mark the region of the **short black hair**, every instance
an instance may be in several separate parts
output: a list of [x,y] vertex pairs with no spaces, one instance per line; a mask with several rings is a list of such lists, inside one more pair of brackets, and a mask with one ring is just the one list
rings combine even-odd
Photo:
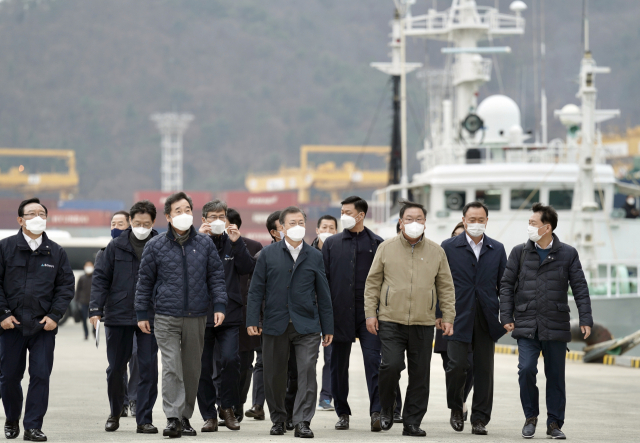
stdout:
[[242,224],[242,220],[240,215],[238,211],[232,208],[228,208],[226,212],[227,220],[228,220],[230,224],[235,224],[239,230]]
[[451,238],[452,237],[456,236],[455,231],[461,228],[465,229],[464,228],[464,224],[463,222],[459,222],[454,228],[451,234]]
[[115,212],[112,216],[112,220],[116,215],[123,215],[128,224],[130,221],[130,213],[126,211],[123,210]]
[[218,199],[208,202],[203,206],[202,213],[202,217],[205,219],[210,212],[218,212],[223,211],[227,215],[228,208],[226,202]]
[[305,213],[301,208],[294,206],[289,206],[280,212],[279,223],[284,226],[284,222],[287,214],[295,214],[300,213],[304,216],[305,223],[307,218]]
[[533,204],[532,209],[532,213],[541,213],[541,220],[543,224],[547,224],[551,225],[553,232],[556,229],[558,221],[558,215],[555,209],[550,205],[546,206],[539,202]]
[[333,221],[335,225],[336,230],[338,227],[337,219],[334,217],[330,215],[324,215],[322,216],[321,216],[317,223],[317,227],[320,228],[321,223],[324,219],[325,220]]
[[37,197],[35,197],[22,201],[20,204],[18,209],[18,213],[19,217],[24,217],[24,207],[30,204],[39,204],[44,208],[46,216],[47,214],[48,216],[48,211],[45,205],[43,205]]
[[277,230],[276,221],[279,221],[280,213],[282,211],[275,211],[268,216],[266,222],[266,227],[271,236],[274,240],[276,240],[271,233],[272,230]]
[[368,209],[368,204],[365,200],[358,196],[350,196],[341,202],[341,205],[349,204],[353,204],[355,208],[358,212],[363,212],[366,216]]
[[152,220],[155,221],[157,213],[156,206],[148,200],[141,200],[143,201],[136,202],[131,208],[129,212],[129,216],[132,221],[136,214],[149,214]]
[[399,219],[396,225],[396,234],[399,234],[401,231],[400,221]]
[[407,209],[412,208],[418,208],[422,210],[424,216],[426,217],[427,213],[427,211],[424,205],[406,200],[400,200],[399,202],[402,206],[400,210],[399,215],[400,219],[402,219],[404,214]]
[[189,204],[192,211],[193,211],[193,204],[192,199],[188,195],[183,192],[179,192],[171,195],[165,200],[164,209],[164,215],[170,215],[171,211],[171,205],[181,200],[186,200]]
[[463,216],[466,216],[466,214],[469,208],[483,208],[485,211],[486,216],[488,217],[488,207],[482,202],[478,201],[474,201],[469,203],[468,203],[464,206],[462,210]]

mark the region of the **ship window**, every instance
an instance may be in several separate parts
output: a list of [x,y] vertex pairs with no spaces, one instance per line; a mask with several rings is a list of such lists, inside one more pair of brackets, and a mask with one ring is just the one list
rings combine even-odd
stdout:
[[[516,210],[521,209],[530,209],[534,203],[539,202],[539,190],[526,189],[515,190],[511,190],[511,199],[510,208]],[[530,194],[532,196],[529,198]]]
[[[549,190],[549,204],[553,206],[557,210],[569,210],[572,208],[573,194],[573,190]],[[594,193],[594,201],[598,206],[601,211],[602,208],[602,202],[601,198],[600,191],[596,190]],[[604,190],[602,193],[602,197],[604,197]]]
[[466,195],[465,191],[457,190],[445,190],[445,200],[446,208],[450,210],[461,210],[466,203]]
[[501,190],[477,190],[475,196],[476,194],[476,200],[483,203],[487,206],[489,210],[494,210],[499,211],[501,206]]

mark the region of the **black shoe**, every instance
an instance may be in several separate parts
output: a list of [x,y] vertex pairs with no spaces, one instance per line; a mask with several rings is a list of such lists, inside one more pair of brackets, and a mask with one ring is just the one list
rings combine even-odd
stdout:
[[522,430],[522,437],[527,439],[532,438],[534,436],[537,423],[537,417],[533,417],[526,419],[526,420],[525,424]]
[[121,415],[121,417],[128,417],[128,413],[129,405],[124,403]]
[[295,427],[291,418],[288,418],[286,422],[286,430],[291,431],[295,429]]
[[339,416],[339,420],[338,421],[335,425],[335,429],[338,430],[348,430],[349,428],[349,415],[347,414],[343,414]]
[[234,414],[238,423],[239,423],[243,420],[244,416],[244,405],[237,405],[233,407]]
[[311,424],[308,422],[302,422],[295,426],[295,434],[294,432],[295,437],[306,438],[314,438],[314,435],[309,426]]
[[135,400],[130,402],[130,413],[131,417],[135,417],[136,415],[136,402]]
[[457,432],[462,432],[464,429],[464,424],[463,415],[461,410],[451,410],[450,423],[452,428]]
[[147,424],[137,425],[136,432],[136,433],[151,434],[157,434],[158,430],[154,425],[150,423],[145,423]]
[[265,415],[264,410],[262,406],[256,404],[252,406],[252,408],[246,411],[245,414],[246,417],[251,417],[257,420],[263,420],[265,419]]
[[402,435],[404,436],[425,437],[426,437],[426,432],[416,425],[404,425]]
[[166,427],[163,431],[163,436],[167,436],[171,438],[180,438],[182,434],[182,427],[180,419],[176,418],[168,418]]
[[47,441],[47,437],[46,436],[41,430],[42,429],[25,429],[23,439],[27,441],[38,441],[40,442]]
[[476,420],[472,425],[472,434],[479,435],[486,435],[489,433],[488,432],[484,424],[480,420]]
[[5,437],[8,439],[14,439],[18,437],[20,433],[19,421],[12,421],[6,420],[5,422],[4,429]]
[[396,423],[403,423],[403,418],[401,414],[396,412],[393,416],[393,422]]
[[285,427],[285,423],[283,422],[276,422],[278,423],[273,423],[272,427],[270,431],[270,435],[284,435],[286,432]]
[[202,428],[201,427],[201,432],[217,432],[219,427],[218,423],[216,419],[209,419],[207,420],[206,420]]
[[197,435],[196,431],[190,424],[188,419],[183,417],[181,421],[182,431],[181,430],[181,435],[188,436],[195,436]]
[[566,439],[566,438],[565,434],[561,431],[557,423],[555,422],[551,422],[547,427],[547,436],[548,436],[553,439]]
[[391,429],[393,425],[394,421],[393,420],[393,409],[391,408],[387,409],[383,408],[382,409],[380,413],[380,424],[381,428],[383,431],[387,431]]
[[371,416],[371,432],[379,432],[382,430],[380,422],[380,413],[378,412],[373,412]]
[[117,430],[119,427],[119,418],[121,417],[115,417],[110,415],[107,420],[105,426],[105,431],[109,432],[113,432]]

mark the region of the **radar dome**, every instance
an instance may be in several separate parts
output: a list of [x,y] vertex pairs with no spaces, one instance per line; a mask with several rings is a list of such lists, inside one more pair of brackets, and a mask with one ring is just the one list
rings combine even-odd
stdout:
[[574,104],[567,104],[561,109],[558,115],[561,122],[565,127],[569,127],[573,126],[580,125],[582,117],[581,116],[581,111],[580,107]]
[[485,98],[479,105],[476,112],[484,122],[485,133],[483,143],[488,144],[510,143],[510,134],[515,126],[521,127],[521,116],[519,108],[515,101],[504,95],[495,95]]

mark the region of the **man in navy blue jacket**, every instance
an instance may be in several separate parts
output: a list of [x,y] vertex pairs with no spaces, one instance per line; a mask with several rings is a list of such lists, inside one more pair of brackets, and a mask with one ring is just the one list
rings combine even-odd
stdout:
[[[449,362],[446,370],[447,398],[448,406],[451,411],[450,424],[455,431],[460,432],[464,429],[463,409],[465,384],[470,366],[468,358],[469,343],[473,352],[473,378],[474,382],[471,419],[473,434],[487,435],[486,425],[490,422],[493,400],[494,360],[495,342],[506,333],[499,320],[499,296],[500,284],[507,261],[505,250],[502,244],[484,234],[488,220],[488,207],[483,203],[476,201],[465,205],[462,211],[465,232],[455,237],[445,240],[441,245],[447,256],[455,288],[455,330],[453,335],[444,337],[448,340],[447,351]],[[436,326],[439,327],[442,319],[437,317]]]
[[[285,232],[285,240],[268,246],[261,251],[252,278],[248,299],[246,323],[249,335],[263,335],[264,380],[266,397],[273,424],[270,435],[284,435],[287,416],[285,405],[285,395],[287,383],[287,369],[290,345],[294,344],[298,375],[298,388],[293,413],[296,437],[314,438],[309,425],[314,414],[317,395],[316,367],[320,334],[324,335],[323,346],[330,346],[334,328],[330,294],[324,270],[322,253],[304,242],[306,217],[302,210],[296,207],[288,207],[280,213],[280,222]],[[260,311],[264,300],[264,319],[260,328]]]
[[[159,234],[153,228],[156,217],[156,207],[150,202],[146,200],[135,203],[131,208],[129,214],[130,226],[111,241],[102,254],[93,275],[90,305],[90,320],[94,328],[100,319],[104,324],[108,359],[109,365],[107,369],[107,389],[110,405],[110,414],[105,425],[105,430],[110,433],[118,429],[123,406],[127,362],[132,359],[134,336],[137,346],[137,362],[139,369],[139,380],[134,401],[137,407],[137,433],[154,434],[158,432],[156,427],[152,424],[152,411],[157,395],[158,371],[157,357],[158,349],[154,333],[144,333],[138,326],[134,305],[136,287],[141,258],[147,241]],[[149,309],[149,318],[153,319],[153,309]]]
[[[213,304],[209,311],[205,333],[205,343],[202,355],[202,367],[197,396],[199,408],[205,423],[201,432],[215,432],[218,428],[216,402],[221,402],[220,416],[226,427],[232,430],[239,430],[240,426],[233,409],[239,402],[238,380],[240,376],[239,333],[238,326],[244,323],[243,310],[243,303],[240,284],[240,275],[252,273],[256,262],[250,255],[242,238],[237,226],[227,223],[227,204],[219,199],[205,204],[202,210],[202,224],[199,231],[212,239],[223,262],[228,300],[224,325],[215,328]],[[218,393],[214,383],[214,363],[220,380],[220,389]],[[214,346],[218,348],[214,359]]]
[[140,329],[150,334],[150,308],[155,310],[154,324],[156,340],[162,355],[162,385],[163,409],[168,420],[163,436],[174,438],[183,435],[195,436],[196,432],[189,423],[195,407],[208,312],[213,303],[215,326],[220,326],[224,320],[227,300],[224,270],[214,243],[207,236],[198,234],[193,226],[193,203],[185,193],[179,192],[168,197],[165,202],[164,213],[169,224],[167,233],[156,236],[149,241],[143,252],[135,298],[135,308]]
[[57,324],[65,313],[74,295],[75,280],[65,251],[57,244],[50,240],[44,232],[48,213],[47,209],[36,197],[20,203],[17,220],[22,229],[16,234],[0,241],[0,339],[0,389],[6,417],[4,430],[6,438],[11,439],[18,437],[20,432],[19,424],[23,403],[23,394],[21,383],[26,366],[27,350],[29,354],[29,388],[27,394],[23,423],[25,440],[46,442],[47,438],[41,429],[48,404],[50,375],[52,370]]

